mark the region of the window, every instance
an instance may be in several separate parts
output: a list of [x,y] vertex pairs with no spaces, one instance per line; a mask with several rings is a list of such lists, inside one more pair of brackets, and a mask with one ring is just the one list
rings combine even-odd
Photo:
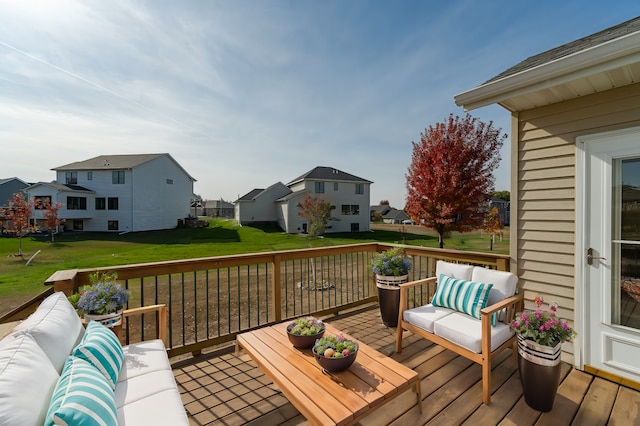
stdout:
[[359,232],[359,223],[351,223],[351,232]]
[[43,210],[49,204],[51,204],[51,196],[35,196],[34,199],[34,207],[39,210]]
[[166,179],[166,183],[172,185],[173,183],[173,179]]
[[93,173],[94,172],[91,171],[87,172],[87,180],[93,180]]
[[334,185],[334,191],[338,191],[339,187],[339,186],[338,182],[335,182]]
[[109,220],[108,223],[108,230],[115,231],[113,230],[117,231],[119,228],[119,224],[117,220]]
[[85,210],[87,209],[86,204],[86,198],[84,197],[73,197],[69,196],[68,198],[67,196],[67,207],[66,205],[67,210]]
[[77,184],[77,172],[66,172],[65,175],[65,183],[68,184]]
[[324,193],[325,191],[325,189],[324,182],[315,182],[315,193]]
[[359,215],[359,205],[342,205],[341,208],[342,215]]
[[98,210],[105,210],[106,208],[106,200],[104,197],[100,197],[95,199],[95,209]]
[[108,200],[108,209],[111,210],[118,210],[118,198],[116,197],[109,197]]
[[83,230],[83,220],[73,220],[73,224],[72,225],[74,230],[80,231]]
[[355,189],[355,193],[358,194],[364,194],[364,184],[363,184],[359,183],[361,184],[356,184]]
[[123,171],[113,171],[112,174],[112,183],[115,184],[124,184],[125,182],[125,172]]

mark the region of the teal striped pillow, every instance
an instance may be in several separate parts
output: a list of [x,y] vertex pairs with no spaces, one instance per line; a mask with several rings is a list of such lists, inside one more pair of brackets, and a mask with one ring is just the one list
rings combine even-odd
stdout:
[[66,362],[59,380],[53,393],[45,421],[44,426],[59,425],[90,426],[104,426],[117,425],[117,411],[114,393],[107,379],[95,368],[85,360],[70,356]]
[[110,329],[95,321],[90,321],[82,340],[74,350],[72,355],[83,359],[89,362],[103,374],[110,382],[112,389],[114,389],[124,360],[124,355],[121,344],[116,336]]
[[438,282],[435,295],[432,300],[433,305],[449,308],[472,316],[481,320],[480,310],[486,307],[489,294],[493,284],[478,283],[455,278],[442,274],[438,278]]

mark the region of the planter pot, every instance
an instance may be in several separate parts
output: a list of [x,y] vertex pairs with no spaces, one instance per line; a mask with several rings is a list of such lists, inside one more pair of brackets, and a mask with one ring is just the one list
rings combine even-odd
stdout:
[[87,323],[90,321],[96,321],[110,328],[112,327],[119,326],[122,322],[122,310],[112,313],[102,315],[86,314],[84,316],[85,322]]
[[289,340],[295,348],[301,349],[305,349],[312,348],[316,342],[316,340],[321,338],[325,332],[325,327],[319,333],[312,335],[299,335],[290,333],[290,330],[294,327],[294,323],[292,323],[287,326],[287,335]]
[[559,383],[561,370],[560,358],[561,342],[553,347],[540,345],[530,340],[527,340],[518,335],[518,361],[519,373],[522,384],[525,401],[531,408],[543,412],[547,412],[552,410]]
[[347,356],[339,358],[331,358],[323,356],[318,354],[313,351],[314,357],[319,365],[327,372],[338,372],[343,371],[347,369],[352,365],[356,358],[358,351],[351,353]]
[[408,275],[398,276],[386,276],[376,275],[376,284],[377,288],[379,305],[383,324],[388,327],[397,327],[400,296],[399,285],[408,281]]

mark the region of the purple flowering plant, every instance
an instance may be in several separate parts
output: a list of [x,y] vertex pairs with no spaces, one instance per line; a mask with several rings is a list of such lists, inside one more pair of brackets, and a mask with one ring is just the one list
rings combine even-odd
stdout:
[[384,276],[402,276],[408,274],[411,268],[411,264],[408,259],[403,249],[399,247],[393,249],[381,252],[374,255],[371,262],[372,270],[374,274]]
[[538,308],[536,311],[526,310],[517,314],[511,324],[511,328],[518,334],[525,339],[534,341],[540,345],[549,346],[555,346],[559,343],[570,341],[575,337],[576,333],[567,323],[567,322],[556,317],[556,312],[559,305],[555,302],[549,303],[549,310],[542,310],[543,298],[536,295],[535,302]]
[[90,275],[90,281],[91,285],[83,287],[80,291],[76,307],[79,313],[84,314],[89,314],[102,315],[116,312],[123,309],[126,305],[129,299],[130,292],[116,282],[117,278],[117,273],[96,273]]

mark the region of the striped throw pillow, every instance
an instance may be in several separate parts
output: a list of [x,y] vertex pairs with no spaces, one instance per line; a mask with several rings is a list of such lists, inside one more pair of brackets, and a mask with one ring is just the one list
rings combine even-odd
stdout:
[[83,359],[89,362],[103,374],[110,382],[112,389],[114,389],[124,360],[124,355],[121,344],[116,336],[110,329],[95,321],[90,321],[82,340],[74,350],[72,355]]
[[435,295],[432,300],[433,305],[452,309],[472,316],[481,320],[480,310],[486,307],[492,284],[478,283],[455,278],[442,274],[438,278],[438,282]]
[[45,426],[58,425],[93,426],[106,426],[117,425],[117,411],[114,393],[107,379],[98,370],[85,360],[71,356],[67,360],[53,394],[51,400],[44,424]]

